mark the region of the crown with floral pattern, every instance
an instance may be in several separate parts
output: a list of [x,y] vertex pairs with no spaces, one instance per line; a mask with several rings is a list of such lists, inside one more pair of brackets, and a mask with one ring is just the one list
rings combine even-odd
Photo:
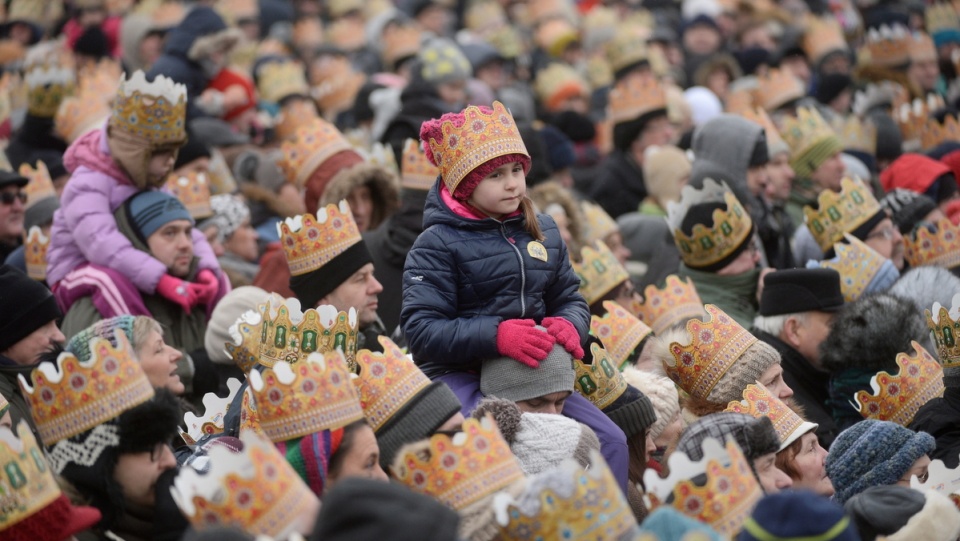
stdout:
[[601,340],[605,347],[607,352],[621,370],[629,364],[632,355],[640,343],[653,332],[650,327],[613,300],[606,300],[602,302],[606,312],[601,318],[595,315],[591,317],[590,333]]
[[861,390],[856,392],[852,404],[865,419],[873,419],[893,422],[905,427],[911,423],[919,409],[931,399],[942,396],[944,391],[943,369],[939,362],[914,340],[910,342],[916,354],[899,353],[896,358],[896,363],[900,370],[895,376],[883,370],[871,378],[871,392]]
[[394,477],[401,483],[414,491],[431,496],[454,510],[461,510],[523,479],[524,475],[520,464],[501,435],[493,418],[488,415],[481,420],[467,419],[462,426],[462,431],[452,436],[437,433],[429,439],[429,448],[423,452],[406,451],[399,458],[393,468]]
[[359,374],[353,381],[357,388],[364,413],[375,433],[423,389],[430,385],[430,381],[414,363],[395,343],[385,336],[379,336],[378,340],[383,348],[383,353],[375,352],[365,349],[358,352],[357,359]]
[[927,121],[920,134],[920,142],[922,150],[929,150],[934,148],[946,141],[960,141],[960,124],[954,115],[945,115],[943,123],[938,122],[935,118],[928,118]]
[[711,304],[704,305],[708,317],[703,320],[691,319],[685,326],[691,338],[690,344],[671,343],[669,347],[673,358],[664,361],[667,375],[689,394],[697,398],[705,399],[727,371],[731,368],[750,346],[757,342],[757,338],[719,308]]
[[47,254],[50,244],[50,238],[43,234],[42,229],[36,225],[30,228],[24,243],[24,256],[27,273],[30,278],[39,281],[45,281],[47,272],[48,261],[47,260]]
[[224,446],[212,446],[209,451],[210,470],[203,475],[191,467],[181,467],[170,489],[174,500],[183,514],[197,531],[218,527],[230,527],[254,534],[285,539],[304,515],[314,512],[319,505],[317,498],[271,442],[256,434],[245,433],[240,436],[244,447],[236,453]]
[[667,107],[666,93],[661,83],[654,77],[628,77],[617,83],[611,90],[609,95],[608,116],[610,120],[614,125],[635,120],[644,115],[661,110],[666,111]]
[[28,90],[27,94],[28,100],[27,107],[28,113],[34,116],[45,118],[53,118],[64,98],[74,93],[76,85],[76,75],[72,69],[58,66],[39,66],[27,71],[24,80]]
[[318,117],[298,127],[293,137],[285,141],[281,145],[283,156],[279,164],[289,182],[293,182],[299,187],[303,188],[315,170],[336,153],[352,149],[350,143],[334,125]]
[[193,219],[201,219],[213,215],[210,198],[211,194],[210,187],[206,173],[194,171],[179,175],[173,174],[168,176],[165,186],[184,206]]
[[[685,264],[695,268],[707,267],[723,260],[746,242],[753,233],[753,223],[751,218],[725,182],[706,178],[700,190],[689,185],[682,188],[680,202],[668,202],[667,221],[673,233],[675,243]],[[689,236],[682,229],[682,223],[691,207],[706,203],[725,203],[726,209],[717,208],[712,213],[712,223],[695,223]]]
[[890,26],[884,24],[877,28],[872,28],[867,32],[866,41],[863,47],[864,55],[871,65],[888,68],[897,68],[909,62],[909,45],[911,38],[909,31],[904,26],[897,24]]
[[911,268],[922,266],[936,266],[951,269],[960,266],[960,229],[947,218],[942,218],[933,224],[922,224],[904,238],[905,250],[904,255]]
[[939,302],[935,302],[931,310],[924,310],[926,321],[932,333],[936,344],[939,361],[946,368],[960,367],[960,292],[952,297],[952,306],[950,310],[943,306]]
[[841,276],[841,291],[846,302],[852,302],[861,297],[876,275],[881,271],[886,259],[865,243],[852,235],[845,233],[846,243],[838,242],[833,246],[836,254],[836,258],[820,261],[817,266],[836,270]]
[[837,116],[833,124],[833,128],[844,149],[861,151],[872,155],[876,153],[876,127],[870,119],[862,121],[854,115]]
[[296,276],[306,274],[322,267],[354,245],[362,241],[359,230],[347,201],[342,199],[337,205],[331,204],[318,209],[316,217],[310,214],[299,215],[278,224],[279,234],[291,275]]
[[296,95],[303,96],[309,96],[309,89],[304,66],[298,62],[288,59],[266,63],[257,70],[257,91],[261,100],[268,103],[278,103],[285,98]]
[[10,428],[0,427],[0,465],[3,469],[3,488],[0,493],[0,531],[10,528],[48,506],[62,494],[44,455],[26,421],[22,419],[16,427],[16,433]]
[[830,53],[837,51],[847,51],[848,47],[842,28],[835,17],[823,17],[809,16],[802,42],[802,48],[811,62],[815,64],[824,58]]
[[228,409],[241,387],[241,382],[235,378],[229,378],[226,382],[228,390],[227,396],[222,398],[213,393],[207,393],[203,396],[204,414],[199,417],[190,411],[184,414],[184,423],[186,431],[180,430],[180,435],[184,442],[190,445],[195,445],[204,437],[224,433],[224,420]]
[[792,163],[796,163],[805,158],[810,151],[817,148],[824,142],[830,138],[836,138],[836,134],[830,124],[826,122],[817,110],[811,107],[798,107],[797,111],[797,117],[786,116],[783,120],[783,128],[780,133],[792,151]]
[[809,206],[804,207],[805,222],[822,251],[827,252],[839,241],[844,238],[844,233],[851,233],[882,210],[871,190],[864,182],[857,178],[844,177],[841,182],[841,189],[839,193],[828,189],[819,194],[816,208]]
[[407,139],[403,150],[401,170],[401,186],[406,189],[429,191],[440,174],[439,169],[428,160],[418,141],[411,139]]
[[186,111],[187,91],[185,85],[178,83],[163,75],[157,75],[153,82],[148,82],[143,71],[138,70],[126,80],[122,76],[114,103],[110,122],[112,127],[144,139],[155,145],[181,145],[186,139]]
[[893,109],[893,115],[901,132],[904,144],[912,148],[915,147],[918,151],[921,144],[923,133],[928,129],[929,121],[933,113],[943,108],[945,104],[943,98],[936,94],[928,94],[925,99],[916,98],[911,102],[902,103]]
[[742,393],[743,400],[729,402],[724,411],[750,415],[755,418],[766,417],[770,418],[781,442],[779,451],[784,450],[803,435],[818,428],[817,424],[807,422],[777,397],[773,395],[758,381],[756,384],[749,384]]
[[649,285],[645,288],[643,297],[644,301],[639,306],[639,314],[641,321],[650,326],[655,335],[659,335],[669,329],[692,318],[705,316],[704,306],[691,279],[682,280],[676,275],[669,275],[665,281],[665,285],[661,290],[654,285]]
[[106,339],[98,338],[90,342],[90,359],[84,363],[68,351],[59,354],[56,363],[44,362],[31,372],[32,387],[21,373],[19,377],[21,389],[28,403],[38,432],[45,446],[50,446],[59,441],[82,433],[116,417],[126,411],[153,398],[154,391],[140,365],[133,357],[133,350],[124,333],[120,331],[115,333],[116,348]]
[[757,76],[758,85],[754,91],[754,101],[767,111],[771,113],[793,101],[802,98],[806,94],[802,81],[787,70],[772,68],[765,74]]
[[102,126],[105,119],[109,117],[111,113],[110,105],[101,96],[89,93],[81,84],[80,90],[76,95],[65,98],[61,103],[54,118],[54,128],[56,133],[67,142],[71,143],[86,133]]
[[273,126],[275,139],[281,143],[292,140],[296,135],[299,128],[310,125],[314,120],[319,118],[318,112],[312,100],[298,99],[293,99],[286,102],[275,117]]
[[43,162],[38,160],[35,168],[26,163],[21,164],[19,168],[20,175],[28,179],[27,185],[23,188],[23,192],[27,194],[27,200],[24,207],[28,209],[32,207],[40,201],[49,197],[57,197],[56,191],[54,187],[48,170],[46,166]]
[[585,241],[590,243],[604,240],[609,235],[620,230],[611,216],[601,207],[595,203],[587,201],[582,201],[581,205],[584,221],[583,233]]
[[596,248],[588,245],[583,247],[581,251],[581,262],[572,262],[573,270],[581,280],[579,290],[588,304],[593,304],[620,284],[629,279],[629,274],[620,262],[603,241],[595,241]]
[[603,410],[618,399],[627,390],[627,383],[617,366],[616,361],[607,354],[606,350],[596,343],[590,345],[593,362],[587,365],[581,360],[574,360],[575,376],[575,388],[577,392],[586,398],[599,409]]

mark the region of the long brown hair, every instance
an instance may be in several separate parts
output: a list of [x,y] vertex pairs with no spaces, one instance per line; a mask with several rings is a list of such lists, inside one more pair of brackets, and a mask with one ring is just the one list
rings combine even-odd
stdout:
[[534,203],[529,196],[524,195],[520,208],[522,209],[525,220],[525,230],[537,241],[543,241],[545,238],[539,224]]

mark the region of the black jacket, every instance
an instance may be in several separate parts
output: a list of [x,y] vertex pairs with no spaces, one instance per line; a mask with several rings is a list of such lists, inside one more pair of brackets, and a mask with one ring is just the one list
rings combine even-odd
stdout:
[[618,150],[614,150],[601,165],[600,176],[593,186],[590,196],[609,214],[615,219],[621,215],[638,210],[640,204],[647,195],[642,170],[627,154]]
[[936,448],[930,455],[931,459],[941,459],[947,468],[956,468],[960,463],[960,387],[946,387],[943,397],[933,398],[920,408],[909,428],[915,431],[921,431],[931,434],[936,439]]

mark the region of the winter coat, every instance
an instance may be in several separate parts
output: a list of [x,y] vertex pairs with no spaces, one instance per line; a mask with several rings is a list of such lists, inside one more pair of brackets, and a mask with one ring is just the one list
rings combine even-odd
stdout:
[[[117,228],[113,212],[138,191],[111,157],[106,138],[106,127],[84,135],[69,147],[64,158],[65,165],[72,175],[61,196],[61,205],[54,215],[48,259],[47,282],[54,285],[80,265],[87,262],[114,269],[130,279],[140,291],[149,294],[154,292],[158,282],[167,271],[166,266],[145,251],[137,250]],[[209,269],[222,278],[219,265],[212,249],[201,231],[194,229],[192,233],[195,254],[200,258],[200,269]]]
[[580,280],[572,270],[566,247],[552,218],[540,214],[537,218],[545,238],[540,244],[546,254],[545,261],[534,257],[537,245],[526,229],[522,213],[512,215],[501,221],[475,216],[467,207],[453,199],[438,180],[428,193],[424,216],[424,232],[419,236],[407,257],[403,278],[403,306],[401,312],[401,326],[415,360],[430,378],[444,373],[479,370],[482,360],[500,356],[496,343],[498,326],[502,321],[512,319],[533,319],[539,322],[545,317],[564,317],[578,330],[582,341],[588,334],[590,317],[588,306],[579,291]]
[[615,219],[624,214],[637,211],[641,202],[648,196],[642,171],[632,158],[623,151],[615,150],[609,154],[601,166],[598,177],[592,187],[590,195],[603,209]]
[[14,428],[22,419],[27,422],[35,436],[39,440],[39,435],[26,400],[22,393],[17,376],[22,375],[29,381],[31,377],[31,372],[37,366],[19,366],[6,356],[0,355],[0,395],[8,401],[11,418]]
[[913,431],[930,433],[936,439],[936,449],[929,454],[930,458],[942,460],[947,468],[953,469],[960,465],[960,418],[960,387],[947,386],[942,397],[933,398],[920,408],[909,426]]

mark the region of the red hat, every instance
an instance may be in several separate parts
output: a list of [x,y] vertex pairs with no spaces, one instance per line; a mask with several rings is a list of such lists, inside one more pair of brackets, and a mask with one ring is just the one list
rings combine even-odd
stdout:
[[223,118],[224,120],[229,121],[235,118],[245,112],[255,107],[257,102],[254,85],[252,80],[239,72],[228,69],[222,69],[215,78],[210,81],[208,88],[214,89],[225,93],[230,87],[238,86],[243,90],[247,98],[246,102],[240,106],[225,112]]
[[101,520],[101,513],[97,508],[72,505],[65,495],[61,494],[58,498],[37,512],[9,527],[0,531],[0,537],[8,541],[61,541],[69,538],[78,533],[91,528]]
[[880,180],[885,191],[889,192],[896,188],[903,188],[918,193],[925,193],[930,186],[942,175],[953,171],[945,164],[923,155],[912,153],[906,153],[897,158],[888,168],[881,173]]

